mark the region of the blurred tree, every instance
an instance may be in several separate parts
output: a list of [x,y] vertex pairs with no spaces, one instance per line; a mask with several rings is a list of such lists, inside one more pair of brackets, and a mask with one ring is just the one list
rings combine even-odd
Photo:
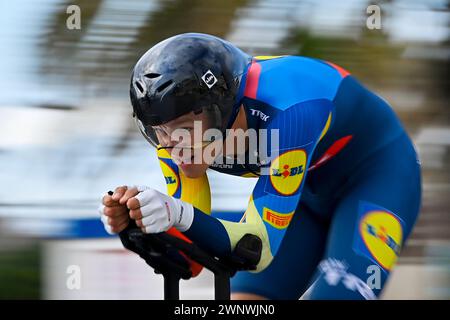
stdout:
[[40,265],[40,250],[38,245],[32,245],[22,248],[10,249],[0,251],[0,299],[39,299],[41,292]]
[[149,15],[147,22],[140,29],[139,34],[135,41],[136,50],[135,55],[136,59],[142,55],[148,48],[160,41],[176,34],[190,32],[198,32],[212,34],[223,38],[229,31],[232,19],[235,17],[236,10],[253,1],[247,0],[213,1],[207,0],[177,0],[175,1],[162,1],[161,9]]

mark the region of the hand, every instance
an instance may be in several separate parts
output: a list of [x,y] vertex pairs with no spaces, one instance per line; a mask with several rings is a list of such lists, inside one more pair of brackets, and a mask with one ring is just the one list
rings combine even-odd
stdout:
[[102,201],[102,205],[100,205],[99,210],[104,227],[107,232],[112,235],[120,232],[125,229],[128,225],[129,221],[129,216],[128,209],[126,205],[127,201],[139,193],[138,188],[134,187],[121,186],[115,189],[114,193],[111,195],[108,194],[103,197]]
[[135,220],[137,226],[141,228],[144,233],[158,233],[166,231],[172,227],[172,226],[183,232],[189,229],[192,223],[194,214],[194,210],[192,205],[188,203],[161,193],[149,187],[139,187],[138,189],[140,192],[134,197],[127,201],[127,206],[130,210],[129,214],[131,219]]

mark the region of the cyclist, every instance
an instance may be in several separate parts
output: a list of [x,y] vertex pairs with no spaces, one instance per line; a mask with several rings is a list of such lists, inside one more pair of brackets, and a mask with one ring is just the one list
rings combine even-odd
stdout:
[[[207,34],[189,33],[175,36],[160,42],[145,53],[136,64],[131,77],[130,94],[134,115],[142,133],[157,149],[160,165],[166,180],[168,196],[148,187],[118,187],[112,196],[104,195],[101,211],[105,228],[111,233],[118,233],[126,227],[132,218],[145,233],[159,233],[174,227],[211,254],[225,256],[230,253],[239,239],[247,233],[258,235],[263,241],[262,256],[255,271],[238,272],[231,282],[232,299],[373,299],[378,297],[417,218],[421,201],[421,180],[420,163],[413,144],[399,120],[387,102],[363,86],[346,70],[330,62],[299,56],[250,56],[227,41]],[[258,179],[242,217],[239,221],[228,221],[211,214],[211,196],[206,172],[208,168],[224,173]],[[255,142],[250,130],[258,133]]]

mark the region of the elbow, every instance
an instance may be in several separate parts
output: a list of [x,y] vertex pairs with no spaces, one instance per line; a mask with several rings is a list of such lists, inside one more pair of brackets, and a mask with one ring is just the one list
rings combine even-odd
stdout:
[[273,259],[273,256],[270,249],[270,245],[266,242],[265,244],[263,241],[263,244],[260,261],[258,263],[255,270],[249,271],[253,273],[257,273],[261,272],[268,267],[271,263]]

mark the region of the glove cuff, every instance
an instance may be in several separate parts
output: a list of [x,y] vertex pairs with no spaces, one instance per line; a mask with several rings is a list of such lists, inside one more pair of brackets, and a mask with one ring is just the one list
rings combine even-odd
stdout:
[[192,204],[183,201],[178,199],[174,199],[178,206],[179,210],[177,210],[178,214],[174,223],[174,227],[178,229],[179,231],[184,232],[188,230],[191,226],[193,221],[194,215],[194,209],[192,205]]

